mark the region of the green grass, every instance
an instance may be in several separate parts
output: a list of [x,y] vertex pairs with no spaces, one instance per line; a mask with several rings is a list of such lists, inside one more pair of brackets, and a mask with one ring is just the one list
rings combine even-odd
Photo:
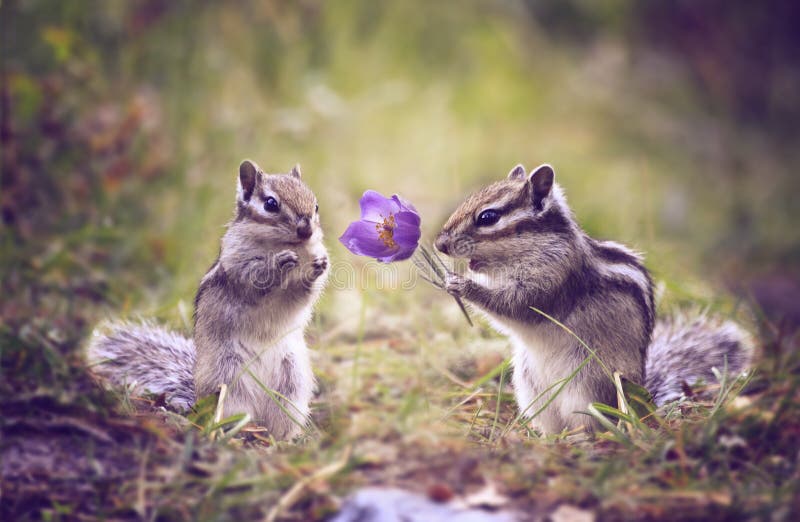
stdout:
[[[239,416],[219,420],[216,397],[205,398],[188,418],[160,410],[159,399],[125,398],[132,409],[92,385],[72,350],[52,352],[47,368],[72,373],[65,385],[44,385],[23,394],[3,390],[6,443],[31,450],[20,438],[34,429],[56,445],[69,440],[68,462],[78,470],[83,461],[94,462],[95,470],[65,486],[55,471],[33,483],[16,479],[5,483],[4,509],[21,516],[44,512],[55,518],[82,514],[168,519],[197,518],[230,519],[271,516],[279,520],[319,518],[335,511],[343,498],[362,485],[394,485],[421,492],[445,487],[457,495],[475,491],[489,481],[510,499],[510,508],[547,512],[564,501],[610,519],[689,518],[749,518],[795,508],[800,479],[796,464],[796,437],[800,430],[797,351],[785,355],[779,371],[765,358],[752,379],[705,387],[692,399],[657,411],[640,395],[626,391],[626,402],[618,408],[595,404],[586,411],[605,426],[593,436],[578,432],[540,436],[521,423],[508,383],[507,342],[487,333],[484,325],[468,330],[461,320],[435,334],[424,328],[395,334],[329,338],[313,359],[321,390],[313,403],[313,428],[293,442],[275,441]],[[3,346],[4,368],[17,359],[54,351],[35,334],[33,345],[8,335]],[[460,318],[457,306],[445,295],[430,295]],[[88,495],[81,491],[80,485],[92,483],[98,492]],[[373,322],[382,320],[380,310],[368,309]],[[75,402],[74,394],[79,385],[85,399]],[[312,339],[325,333],[311,330]],[[48,488],[60,483],[60,493]]]

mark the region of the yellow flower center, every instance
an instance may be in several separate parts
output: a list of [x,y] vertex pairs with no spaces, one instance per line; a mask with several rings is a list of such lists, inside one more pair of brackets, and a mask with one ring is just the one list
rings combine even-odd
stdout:
[[393,232],[396,227],[396,222],[393,214],[390,213],[388,217],[383,217],[383,223],[376,223],[375,227],[379,237],[387,247],[392,248],[396,246],[396,243],[393,238]]

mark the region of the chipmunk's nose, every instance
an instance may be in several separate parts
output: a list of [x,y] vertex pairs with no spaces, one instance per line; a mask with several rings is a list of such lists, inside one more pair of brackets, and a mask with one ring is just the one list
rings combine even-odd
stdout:
[[310,221],[307,217],[301,217],[297,222],[297,227],[296,229],[298,237],[302,239],[307,239],[312,236],[313,232]]
[[435,241],[435,245],[436,249],[445,254],[448,254],[449,246],[449,234],[444,232],[439,235]]

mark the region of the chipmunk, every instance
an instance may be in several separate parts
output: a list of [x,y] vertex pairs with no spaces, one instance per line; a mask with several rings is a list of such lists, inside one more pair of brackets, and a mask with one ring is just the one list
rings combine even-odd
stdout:
[[[224,382],[229,388],[223,407],[225,416],[241,412],[248,413],[254,421],[268,428],[274,437],[286,439],[296,435],[309,414],[309,403],[316,386],[303,333],[326,281],[328,260],[319,219],[319,209],[315,195],[301,180],[301,172],[297,166],[287,174],[265,174],[253,161],[245,160],[239,167],[235,215],[222,238],[219,257],[201,280],[195,299],[193,339],[189,339],[157,327],[147,325],[117,324],[108,335],[95,334],[88,347],[88,359],[94,362],[94,373],[114,384],[129,384],[137,391],[165,394],[167,403],[178,409],[190,409],[196,398],[215,393]],[[261,386],[277,393],[272,397]]]
[[589,361],[541,413],[531,420],[533,427],[546,434],[583,426],[591,430],[598,426],[594,418],[579,414],[593,401],[617,406],[613,371],[647,388],[658,406],[681,397],[683,384],[714,380],[712,367],[735,374],[747,367],[752,353],[748,335],[734,323],[699,316],[656,322],[653,283],[640,255],[618,243],[591,239],[576,222],[550,165],[544,164],[527,175],[523,166],[516,165],[505,180],[493,183],[469,196],[447,220],[434,244],[445,255],[469,260],[469,270],[464,274],[448,273],[445,288],[453,295],[461,297],[483,312],[495,329],[509,337],[513,347],[513,384],[517,403],[524,416],[531,416],[546,404],[558,387],[550,386],[574,373],[590,353],[577,338],[535,308],[563,324],[597,354]]

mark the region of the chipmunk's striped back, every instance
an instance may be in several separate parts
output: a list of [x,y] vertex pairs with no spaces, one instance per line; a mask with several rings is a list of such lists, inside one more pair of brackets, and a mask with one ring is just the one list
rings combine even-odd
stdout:
[[618,243],[611,241],[599,241],[592,239],[587,236],[586,241],[588,248],[587,256],[591,258],[600,276],[606,284],[617,287],[622,291],[629,293],[636,298],[645,323],[645,328],[649,333],[653,330],[656,316],[653,283],[649,273],[643,263],[643,256]]

